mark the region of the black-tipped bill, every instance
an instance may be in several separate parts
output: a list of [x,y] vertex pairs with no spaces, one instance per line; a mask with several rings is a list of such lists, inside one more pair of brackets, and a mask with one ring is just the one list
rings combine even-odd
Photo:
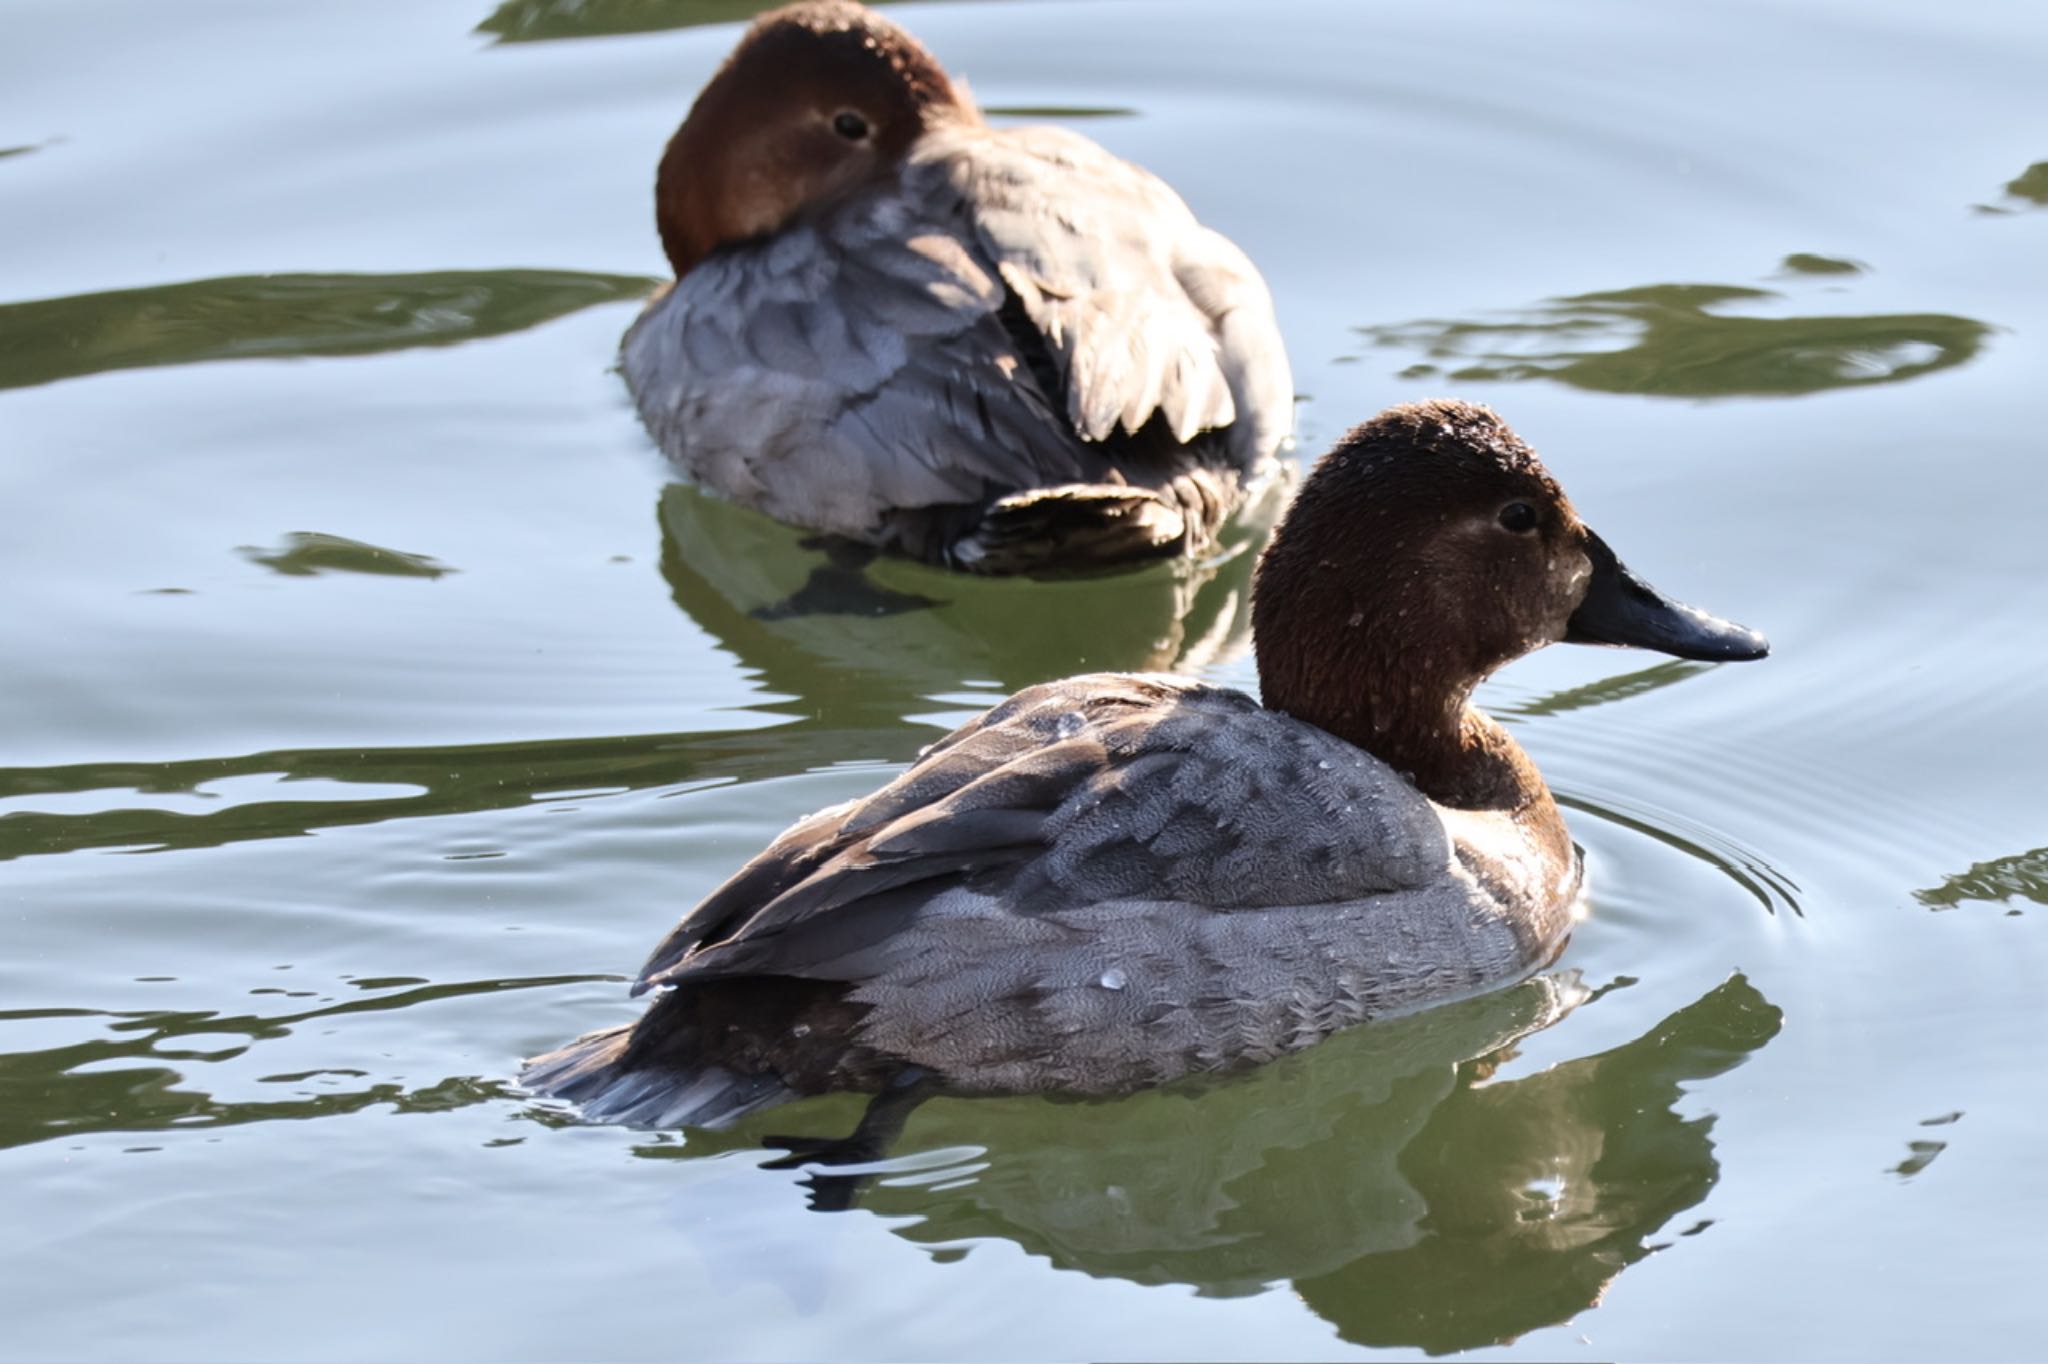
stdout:
[[1586,550],[1592,562],[1592,578],[1584,600],[1568,621],[1565,642],[1652,649],[1685,659],[1704,661],[1743,661],[1763,658],[1770,652],[1767,640],[1757,632],[1668,598],[1625,567],[1599,537],[1588,532]]

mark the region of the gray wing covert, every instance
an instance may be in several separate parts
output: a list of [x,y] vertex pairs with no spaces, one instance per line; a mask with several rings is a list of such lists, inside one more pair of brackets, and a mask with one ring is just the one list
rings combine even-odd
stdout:
[[1119,428],[1134,434],[1157,412],[1182,445],[1203,431],[1231,428],[1228,445],[1235,462],[1246,471],[1275,453],[1292,428],[1292,380],[1268,289],[1238,247],[1201,225],[1167,184],[1077,135],[1052,127],[1003,129],[966,129],[930,138],[908,174],[949,184],[997,269],[1057,358],[1066,385],[1067,417],[1087,441],[1104,441]]
[[755,246],[715,253],[693,270],[629,332],[622,361],[637,400],[661,446],[712,486],[787,519],[857,535],[871,531],[884,509],[974,503],[1016,489],[1087,478],[1098,472],[1046,397],[1000,319],[1006,295],[959,227],[918,218],[899,198],[875,194]]
[[[879,934],[894,902],[885,894],[921,882],[959,878],[978,868],[1004,866],[1043,850],[1040,827],[1061,793],[1101,764],[1102,748],[1060,718],[1080,704],[1079,684],[1102,679],[1073,679],[1026,689],[932,744],[909,769],[870,796],[819,812],[796,824],[686,915],[643,967],[634,992],[696,976],[788,969],[793,958],[816,956],[816,945],[791,953],[791,938],[840,939],[845,934],[818,930],[828,912],[842,920],[863,919]],[[1150,695],[1126,690],[1093,698],[1097,710],[1148,704]]]
[[1192,912],[1252,912],[1264,908],[1353,901],[1426,884],[1449,864],[1449,843],[1432,807],[1380,761],[1314,728],[1262,708],[1245,695],[1167,677],[1099,674],[1030,688],[936,744],[917,764],[872,796],[799,824],[698,908],[649,964],[639,988],[717,976],[779,974],[859,982],[886,968],[908,925],[955,913],[1033,920],[1074,908],[1117,902],[1177,902]]
[[1168,900],[1222,912],[1352,901],[1428,884],[1442,875],[1451,857],[1448,839],[1433,806],[1382,761],[1320,730],[1259,706],[1243,693],[1200,687],[1152,714],[1103,726],[1101,738],[1114,760],[1070,792],[1045,826],[1046,852],[1020,875],[1010,895],[1023,911],[1113,900]]

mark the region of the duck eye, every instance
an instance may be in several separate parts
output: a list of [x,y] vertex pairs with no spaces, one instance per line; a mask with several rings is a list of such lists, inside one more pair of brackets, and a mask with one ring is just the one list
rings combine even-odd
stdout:
[[852,111],[842,111],[836,115],[833,121],[834,131],[840,136],[850,141],[858,142],[866,138],[870,131],[870,125],[862,115]]
[[1539,518],[1535,508],[1526,502],[1516,501],[1505,505],[1498,514],[1499,524],[1507,530],[1517,533],[1526,533],[1534,530],[1537,526]]

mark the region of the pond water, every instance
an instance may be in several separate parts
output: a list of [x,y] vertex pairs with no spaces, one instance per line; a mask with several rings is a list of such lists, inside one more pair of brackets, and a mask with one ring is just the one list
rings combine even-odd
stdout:
[[859,1102],[812,1100],[710,1138],[579,1126],[511,1089],[517,1058],[635,1012],[623,982],[672,919],[796,815],[875,786],[946,726],[1020,684],[1086,667],[1171,667],[1252,686],[1244,606],[1251,557],[1075,584],[973,583],[894,563],[876,575],[909,608],[879,619],[766,614],[816,563],[795,535],[670,483],[611,368],[618,337],[663,269],[648,202],[654,157],[752,5],[684,0],[16,1],[0,13],[0,749],[0,1357],[26,1359],[1344,1357],[1472,1350],[1505,1358],[2024,1358],[2038,1352],[2047,1190],[2038,1014],[2048,950],[2044,373],[2048,373],[2048,9],[2039,6],[1462,0],[904,5],[895,11],[995,108],[1062,118],[1163,175],[1267,271],[1302,389],[1301,458],[1388,402],[1445,392],[1493,403],[1545,454],[1593,525],[1652,581],[1772,636],[1769,662],[1720,669],[1619,652],[1550,649],[1485,688],[1563,799],[1594,876],[1591,913],[1552,974],[1491,998],[1352,1033],[1253,1075],[1109,1103],[933,1101],[850,1213],[813,1212],[803,1173],[765,1169],[764,1134],[844,1132]]

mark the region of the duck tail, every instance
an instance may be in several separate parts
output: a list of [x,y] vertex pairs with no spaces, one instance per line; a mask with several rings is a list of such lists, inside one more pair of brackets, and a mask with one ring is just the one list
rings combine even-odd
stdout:
[[719,1065],[677,1066],[672,1054],[651,1065],[636,1064],[632,1045],[637,1024],[626,1024],[585,1035],[524,1063],[517,1083],[530,1094],[573,1101],[586,1120],[652,1128],[687,1126],[715,1128],[730,1124],[745,1114],[793,1098],[795,1094],[772,1074],[743,1074]]
[[950,558],[960,568],[987,574],[1018,574],[1053,568],[1083,568],[1171,555],[1181,552],[1191,533],[1205,537],[1208,530],[1173,498],[1153,489],[1119,484],[1072,484],[1023,491],[997,500],[970,529],[950,546]]

